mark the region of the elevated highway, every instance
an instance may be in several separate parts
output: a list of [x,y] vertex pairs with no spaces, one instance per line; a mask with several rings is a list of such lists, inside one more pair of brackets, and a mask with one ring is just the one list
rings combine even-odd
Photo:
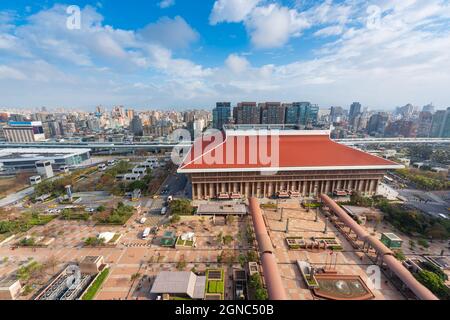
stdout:
[[[156,142],[134,143],[110,142],[44,142],[22,143],[18,143],[0,142],[0,148],[83,148],[88,148],[94,151],[109,150],[136,150],[141,149],[152,150],[171,149],[176,146],[181,147],[188,147],[192,145],[192,141],[179,143],[171,142],[164,143]],[[433,144],[437,145],[444,144],[450,144],[450,138],[353,138],[351,139],[336,139],[335,141],[339,143],[351,146],[356,145],[368,145],[375,144],[388,145],[411,144]]]

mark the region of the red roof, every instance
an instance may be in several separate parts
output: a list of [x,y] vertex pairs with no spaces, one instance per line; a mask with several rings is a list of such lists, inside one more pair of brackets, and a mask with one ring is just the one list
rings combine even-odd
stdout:
[[330,139],[328,134],[316,134],[310,135],[306,133],[286,134],[281,133],[280,135],[271,135],[264,137],[253,135],[227,135],[225,139],[221,135],[200,139],[194,143],[180,168],[179,172],[214,171],[258,171],[263,170],[267,171],[284,169],[289,170],[361,169],[392,169],[404,167],[393,162],[367,153],[335,142]]

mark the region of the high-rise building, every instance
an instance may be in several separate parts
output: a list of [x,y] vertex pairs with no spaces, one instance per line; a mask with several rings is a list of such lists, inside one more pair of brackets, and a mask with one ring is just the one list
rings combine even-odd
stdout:
[[42,141],[46,139],[43,127],[41,122],[37,121],[35,122],[9,122],[9,125],[3,128],[6,140],[9,142],[31,142]]
[[217,101],[216,106],[213,110],[213,128],[221,130],[223,129],[223,126],[230,123],[232,119],[231,110],[231,103],[229,102],[218,102]]
[[313,105],[309,102],[294,102],[286,108],[286,113],[285,124],[294,124],[303,126],[312,125],[316,124],[318,118],[319,108],[317,105]]
[[353,121],[353,129],[358,132],[364,131],[367,127],[369,120],[369,115],[368,113],[364,111],[364,112],[357,116],[355,118]]
[[422,111],[421,113],[420,111],[418,122],[417,137],[429,137],[430,135],[432,124],[433,116],[431,112],[426,111]]
[[233,113],[235,124],[261,124],[261,112],[259,107],[256,102],[241,102],[234,108]]
[[416,137],[417,133],[417,123],[411,120],[406,120],[402,119],[391,123],[387,126],[384,132],[384,135],[388,137]]
[[385,112],[380,112],[371,116],[368,125],[367,130],[370,136],[371,135],[383,135],[388,122],[389,118],[388,114]]
[[266,103],[261,103],[260,102],[259,107],[261,111],[261,124],[284,124],[285,122],[285,106],[283,105],[279,102],[264,102]]
[[424,112],[428,112],[432,114],[435,112],[435,109],[433,104],[431,103],[429,104],[424,106],[422,110]]
[[350,107],[349,116],[349,122],[352,123],[353,123],[353,121],[360,113],[361,115],[361,110],[362,106],[361,103],[357,102],[353,102]]
[[127,108],[126,113],[128,119],[133,119],[135,114],[134,110],[132,109],[128,109]]
[[332,106],[330,109],[330,122],[334,123],[337,122],[341,122],[344,118],[344,113],[345,115],[343,108],[338,106]]
[[444,110],[438,110],[438,112],[437,110],[433,116],[432,123],[432,124],[430,132],[430,137],[441,137],[441,129],[443,128],[444,124],[445,117],[446,115],[446,111]]
[[140,115],[134,115],[134,116],[130,123],[130,132],[131,132],[136,136],[143,136],[143,129],[142,122],[139,116]]
[[404,119],[410,119],[414,112],[416,108],[411,104],[408,104],[402,107],[397,107],[395,113],[399,115]]
[[20,114],[10,114],[9,119],[12,122],[22,122],[26,121],[26,119],[24,115]]
[[440,134],[440,137],[445,138],[450,138],[450,107],[448,108],[447,108],[444,119]]

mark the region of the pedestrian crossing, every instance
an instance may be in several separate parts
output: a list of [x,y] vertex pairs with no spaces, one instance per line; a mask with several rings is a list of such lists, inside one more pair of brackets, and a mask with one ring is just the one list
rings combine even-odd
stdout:
[[152,244],[150,243],[145,243],[129,242],[127,243],[122,243],[122,245],[128,248],[141,248],[146,247],[148,248],[152,246]]

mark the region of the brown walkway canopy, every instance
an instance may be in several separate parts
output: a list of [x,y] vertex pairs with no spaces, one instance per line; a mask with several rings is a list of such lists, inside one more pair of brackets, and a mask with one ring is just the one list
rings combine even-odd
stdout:
[[321,194],[321,199],[341,220],[348,227],[357,234],[358,238],[370,244],[382,257],[383,261],[388,267],[420,300],[438,300],[438,298],[428,289],[415,279],[413,275],[395,258],[392,251],[388,248],[378,239],[372,236],[363,228],[358,224],[333,200],[325,194]]
[[249,198],[249,206],[253,221],[255,233],[261,255],[261,260],[265,282],[268,290],[269,300],[287,300],[286,294],[283,285],[278,267],[275,256],[273,252],[273,247],[264,222],[260,207],[259,202],[256,198]]

